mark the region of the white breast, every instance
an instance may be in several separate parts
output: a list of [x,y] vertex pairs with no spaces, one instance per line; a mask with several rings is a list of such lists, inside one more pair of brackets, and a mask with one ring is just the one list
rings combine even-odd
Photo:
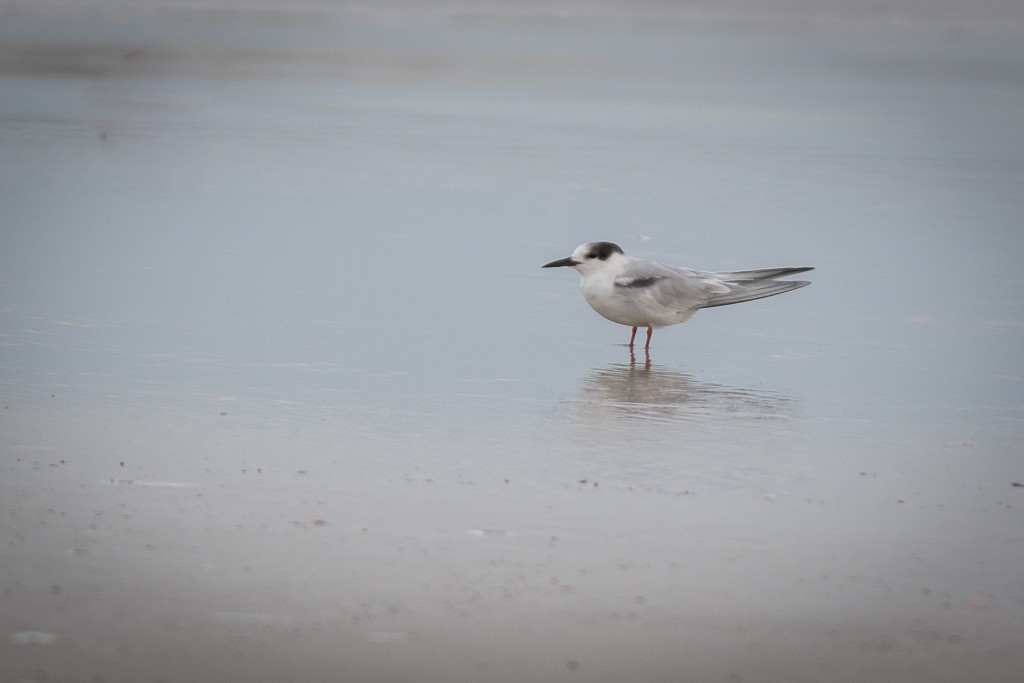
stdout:
[[580,285],[585,299],[592,308],[604,318],[623,325],[642,327],[648,326],[663,327],[683,322],[691,317],[695,311],[687,308],[681,309],[661,304],[654,298],[652,289],[643,287],[633,288],[616,287],[613,273],[595,273],[581,279]]

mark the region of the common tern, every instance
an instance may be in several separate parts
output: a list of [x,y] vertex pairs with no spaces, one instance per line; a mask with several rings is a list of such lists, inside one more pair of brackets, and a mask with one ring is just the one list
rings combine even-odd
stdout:
[[629,344],[632,349],[638,327],[648,327],[645,349],[649,349],[654,328],[660,328],[685,322],[699,309],[739,303],[780,294],[809,285],[809,281],[782,281],[777,278],[813,270],[813,267],[787,267],[724,272],[706,272],[630,257],[616,244],[604,241],[583,243],[568,257],[545,264],[544,268],[567,266],[575,269],[581,275],[580,284],[585,299],[594,310],[609,321],[633,327]]

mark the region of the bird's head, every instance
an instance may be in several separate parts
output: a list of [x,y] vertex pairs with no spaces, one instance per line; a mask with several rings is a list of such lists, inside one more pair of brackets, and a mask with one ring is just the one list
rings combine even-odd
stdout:
[[545,264],[543,268],[565,266],[573,268],[583,275],[594,272],[613,266],[624,253],[620,246],[611,242],[601,241],[582,244],[568,257]]

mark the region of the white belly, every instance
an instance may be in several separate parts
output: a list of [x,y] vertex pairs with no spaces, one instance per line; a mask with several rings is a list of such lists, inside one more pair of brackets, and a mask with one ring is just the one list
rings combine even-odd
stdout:
[[681,323],[689,319],[695,313],[694,309],[688,308],[678,309],[666,306],[656,301],[651,292],[643,288],[616,288],[612,279],[585,278],[581,282],[581,289],[586,300],[591,307],[604,318],[623,325],[641,327],[651,326],[657,328]]

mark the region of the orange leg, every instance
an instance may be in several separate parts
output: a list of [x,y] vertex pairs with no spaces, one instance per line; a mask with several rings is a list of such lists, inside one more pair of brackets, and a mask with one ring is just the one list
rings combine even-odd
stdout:
[[[646,339],[645,350],[649,350],[652,336],[653,332],[653,327],[649,325],[647,331]],[[634,328],[634,334],[636,329]]]
[[637,331],[637,327],[633,326],[630,340],[628,345],[631,349],[634,345],[634,341]]

